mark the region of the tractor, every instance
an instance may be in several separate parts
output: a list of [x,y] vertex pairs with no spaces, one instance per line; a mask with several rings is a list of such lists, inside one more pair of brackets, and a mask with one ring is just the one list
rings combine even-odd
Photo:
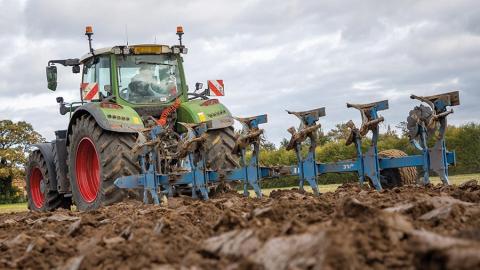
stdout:
[[[193,125],[208,122],[209,126],[203,137],[206,152],[205,167],[220,173],[238,166],[239,157],[232,152],[235,145],[234,121],[228,109],[216,99],[208,97],[224,95],[223,80],[208,81],[208,87],[203,89],[203,83],[196,83],[194,92],[190,92],[186,81],[182,55],[187,54],[187,49],[182,43],[183,27],[177,27],[179,44],[171,46],[154,44],[122,45],[99,49],[92,49],[93,28],[87,25],[85,34],[88,38],[89,52],[80,58],[49,61],[46,70],[48,88],[54,92],[57,87],[57,65],[72,67],[72,73],[82,73],[80,88],[80,101],[67,103],[62,97],[57,97],[61,115],[68,115],[70,120],[67,129],[55,131],[55,138],[52,142],[37,144],[36,149],[30,154],[26,169],[26,181],[29,209],[37,211],[49,211],[60,207],[70,208],[73,203],[79,211],[88,211],[117,202],[127,197],[140,198],[142,194],[134,191],[121,189],[113,184],[118,177],[140,174],[140,164],[136,161],[135,150],[142,133],[150,127],[159,125],[170,131],[161,143],[163,147],[162,159],[157,161],[159,170],[166,170],[172,166],[181,171],[186,160],[180,160],[173,154],[176,150],[168,151],[180,140],[181,134]],[[182,193],[182,188],[188,191],[188,186],[180,186],[177,191]]]

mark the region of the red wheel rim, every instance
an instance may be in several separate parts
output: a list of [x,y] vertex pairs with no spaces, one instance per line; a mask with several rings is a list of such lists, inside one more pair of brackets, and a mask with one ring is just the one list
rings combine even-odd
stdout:
[[76,156],[76,181],[81,195],[84,200],[89,203],[94,201],[97,197],[100,185],[100,181],[99,162],[97,152],[94,143],[89,137],[85,137],[81,139],[77,149]]
[[43,206],[44,202],[44,197],[43,190],[44,192],[43,181],[43,176],[41,171],[38,167],[34,167],[32,171],[30,177],[30,191],[32,200],[36,208],[40,208]]

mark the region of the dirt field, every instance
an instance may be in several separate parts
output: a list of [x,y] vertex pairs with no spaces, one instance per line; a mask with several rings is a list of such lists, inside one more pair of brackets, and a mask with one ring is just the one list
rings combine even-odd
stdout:
[[480,186],[474,179],[459,186],[404,187],[380,192],[360,188],[355,184],[344,185],[332,192],[316,197],[293,190],[272,192],[269,199],[246,199],[235,193],[223,194],[206,202],[194,200],[186,197],[170,199],[165,207],[146,206],[136,202],[121,203],[95,212],[85,213],[58,211],[51,213],[21,213],[0,215],[0,268],[87,269],[97,268],[108,269],[140,269],[144,268],[167,269],[350,269],[414,269],[480,269]]

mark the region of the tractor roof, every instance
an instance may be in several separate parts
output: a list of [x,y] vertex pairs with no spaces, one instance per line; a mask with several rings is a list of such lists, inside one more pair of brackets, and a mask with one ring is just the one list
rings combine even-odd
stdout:
[[[102,48],[94,50],[94,55],[114,54],[158,54],[171,53],[173,52],[172,48],[166,45],[150,44],[140,44],[136,45],[131,45],[127,46],[123,45],[119,45],[111,47]],[[91,51],[80,58],[80,63],[84,63],[85,61],[89,59],[93,56]]]

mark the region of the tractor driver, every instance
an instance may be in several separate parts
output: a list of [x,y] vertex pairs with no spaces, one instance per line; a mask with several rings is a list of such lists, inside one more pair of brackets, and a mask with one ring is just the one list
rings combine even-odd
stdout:
[[164,95],[168,94],[164,87],[162,87],[158,79],[155,75],[155,65],[146,64],[148,65],[142,65],[139,70],[139,73],[132,77],[130,84],[129,82],[129,86],[132,95],[137,97],[148,96],[155,96]]
[[160,84],[162,87],[169,95],[174,96],[177,94],[176,81],[175,73],[173,70],[173,66],[160,66]]

